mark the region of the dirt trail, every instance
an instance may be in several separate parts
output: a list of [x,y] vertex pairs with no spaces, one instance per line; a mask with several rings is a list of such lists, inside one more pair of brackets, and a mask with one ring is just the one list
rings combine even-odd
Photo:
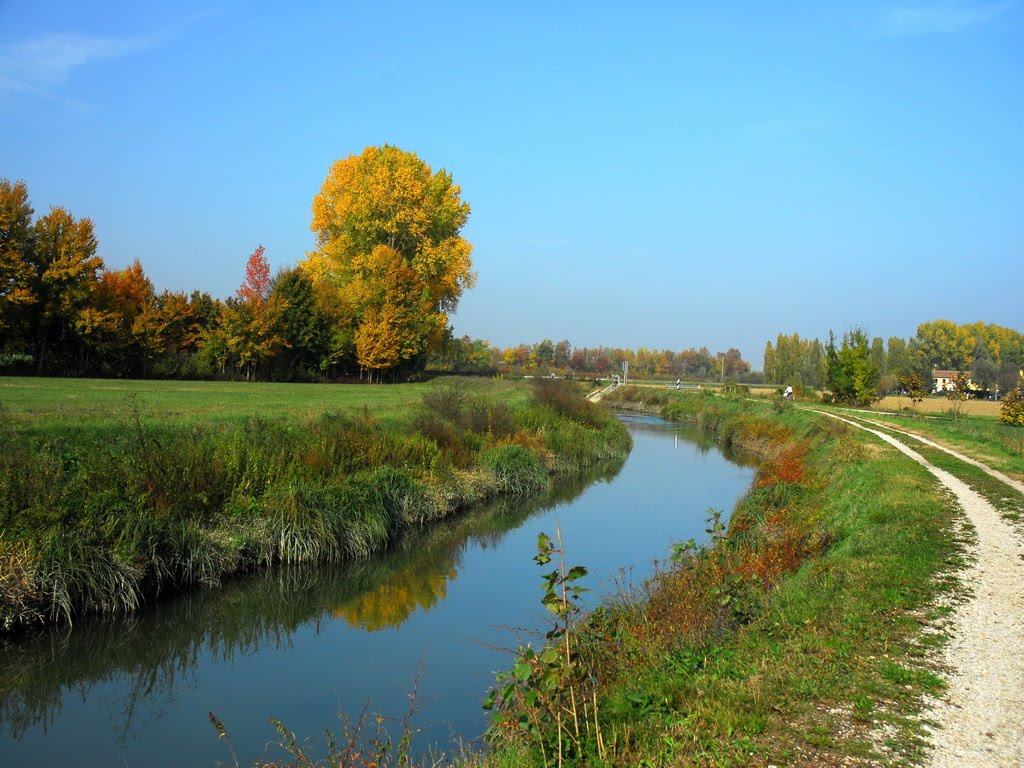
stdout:
[[980,469],[995,478],[1000,480],[1020,492],[1024,494],[1024,483],[1010,477],[999,471],[994,469],[983,463],[959,453],[945,446],[935,442],[925,437],[911,432],[905,431],[887,423],[879,422],[869,419],[857,417],[861,421],[911,438],[928,446],[944,452]]
[[[852,420],[817,411],[871,432],[922,465],[954,494],[976,535],[969,547],[969,565],[959,573],[965,594],[953,596],[953,609],[945,628],[952,638],[938,657],[948,688],[927,714],[933,748],[925,762],[930,768],[993,767],[1024,767],[1024,572],[1024,546],[1015,530],[992,505],[962,481],[936,467],[895,437]],[[1023,484],[942,446],[882,424],[870,422],[933,446],[982,468],[1023,492]]]

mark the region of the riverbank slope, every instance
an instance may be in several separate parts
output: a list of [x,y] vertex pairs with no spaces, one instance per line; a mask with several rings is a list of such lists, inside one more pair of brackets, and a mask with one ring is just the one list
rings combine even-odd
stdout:
[[929,660],[929,649],[944,642],[936,623],[946,611],[936,600],[957,584],[966,546],[959,512],[921,467],[864,431],[777,400],[624,388],[605,402],[698,424],[716,433],[720,441],[756,451],[765,459],[752,489],[736,507],[727,530],[710,517],[714,545],[703,549],[679,542],[659,573],[637,594],[621,595],[593,615],[563,624],[558,639],[570,651],[562,664],[524,653],[497,693],[498,723],[492,735],[498,747],[486,765],[724,765],[848,766],[917,763],[925,756],[928,735],[920,718],[927,696],[942,690],[943,680]]
[[[135,397],[96,412],[87,405],[72,406],[57,420],[47,408],[34,413],[29,392],[20,412],[0,411],[0,629],[10,630],[45,622],[71,622],[85,613],[128,613],[164,591],[214,585],[227,576],[276,563],[331,562],[367,557],[389,545],[403,530],[441,519],[491,498],[540,488],[553,476],[571,474],[606,459],[624,459],[631,447],[627,432],[611,415],[583,400],[569,384],[539,379],[532,385],[466,380],[431,386],[416,385],[416,405],[401,404],[402,385],[386,389],[399,399],[380,412],[372,396],[358,402],[359,387],[317,389],[344,398],[348,407],[297,417],[263,410],[261,416],[210,417],[204,394],[219,389],[193,389],[188,398],[172,396],[155,415]],[[311,390],[253,383],[246,403],[267,385],[274,398]]]

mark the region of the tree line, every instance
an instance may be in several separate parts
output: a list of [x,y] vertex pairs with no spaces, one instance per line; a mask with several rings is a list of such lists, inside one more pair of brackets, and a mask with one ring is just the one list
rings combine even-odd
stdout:
[[972,383],[980,390],[1008,392],[1017,386],[1024,364],[1024,334],[1012,329],[985,323],[960,324],[940,319],[919,324],[916,335],[908,339],[892,337],[885,343],[881,337],[870,338],[862,328],[856,327],[846,332],[838,342],[832,332],[825,344],[817,339],[801,339],[798,334],[779,334],[775,343],[767,342],[764,354],[764,375],[766,383],[798,385],[814,389],[826,388],[834,392],[852,393],[848,401],[868,402],[875,394],[887,394],[906,390],[906,382],[916,376],[929,389],[935,370],[969,372]]
[[449,338],[430,359],[430,368],[466,374],[505,373],[534,375],[593,376],[606,377],[622,371],[623,362],[628,364],[630,376],[658,378],[680,378],[688,380],[716,380],[723,378],[733,381],[761,381],[738,349],[731,348],[724,352],[712,353],[705,347],[680,350],[639,348],[635,349],[614,347],[574,347],[569,340],[554,341],[547,339],[531,344],[521,343],[512,347],[491,346],[488,342],[466,336],[460,338]]
[[249,256],[237,294],[221,301],[204,292],[156,291],[138,259],[122,271],[107,268],[99,254],[93,223],[58,206],[35,219],[25,182],[0,179],[0,371],[52,373],[123,377],[233,377],[284,380],[308,380],[357,376],[381,379],[420,369],[450,335],[449,317],[464,290],[474,284],[470,244],[460,234],[471,210],[446,170],[435,171],[414,154],[385,144],[334,162],[312,204],[316,247],[295,265],[272,276],[262,245]]

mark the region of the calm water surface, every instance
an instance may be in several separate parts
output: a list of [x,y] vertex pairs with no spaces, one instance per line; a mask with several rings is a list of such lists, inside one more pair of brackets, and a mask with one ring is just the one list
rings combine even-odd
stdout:
[[[628,461],[558,488],[544,498],[509,502],[451,521],[400,543],[385,558],[351,567],[279,569],[199,593],[163,601],[132,620],[87,623],[0,646],[0,766],[165,766],[234,765],[231,755],[209,722],[210,711],[222,720],[243,765],[259,757],[284,758],[269,717],[276,717],[300,737],[318,739],[326,729],[340,730],[339,710],[356,718],[363,709],[399,720],[408,710],[411,691],[416,690],[416,747],[451,749],[453,735],[475,740],[487,726],[480,704],[497,671],[509,667],[508,650],[544,624],[538,567],[532,562],[538,533],[562,530],[569,565],[587,565],[595,600],[624,581],[637,583],[651,572],[653,560],[667,557],[670,541],[705,537],[705,512],[710,506],[729,511],[754,477],[752,467],[726,458],[701,434],[647,417],[623,417],[635,441]],[[397,739],[400,724],[385,719]]]

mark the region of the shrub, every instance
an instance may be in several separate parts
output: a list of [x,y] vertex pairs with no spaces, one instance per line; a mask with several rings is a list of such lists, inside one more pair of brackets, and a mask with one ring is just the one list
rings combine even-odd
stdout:
[[534,402],[539,405],[549,407],[560,415],[573,420],[594,425],[599,425],[603,419],[604,414],[598,406],[586,400],[572,383],[560,379],[536,378],[531,380]]
[[506,444],[485,451],[480,458],[480,463],[492,472],[497,480],[499,491],[511,493],[521,493],[540,489],[547,481],[547,475],[540,459],[526,448],[517,444]]
[[432,389],[425,392],[422,397],[423,408],[430,413],[434,414],[447,421],[457,423],[461,420],[463,409],[468,397],[467,393],[463,388],[456,386],[446,386]]
[[1000,422],[1017,426],[1024,426],[1024,384],[1019,383],[1016,387],[1005,395],[998,419]]

